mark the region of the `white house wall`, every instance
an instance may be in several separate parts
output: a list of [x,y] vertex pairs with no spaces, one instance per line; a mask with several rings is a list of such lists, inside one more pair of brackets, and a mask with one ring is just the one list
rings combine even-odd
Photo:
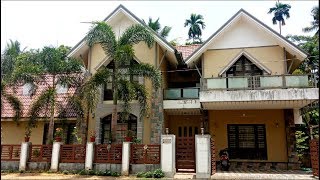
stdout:
[[252,23],[250,23],[242,18],[240,20],[234,24],[219,36],[212,44],[208,46],[208,49],[216,49],[235,48],[265,46],[270,46],[277,45],[276,41],[269,35],[263,31],[259,28],[255,27]]

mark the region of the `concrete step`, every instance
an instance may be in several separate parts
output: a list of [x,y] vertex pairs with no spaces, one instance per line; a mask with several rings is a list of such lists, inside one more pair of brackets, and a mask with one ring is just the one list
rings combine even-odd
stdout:
[[195,179],[196,177],[195,178],[196,174],[194,173],[177,173],[174,175],[174,179]]

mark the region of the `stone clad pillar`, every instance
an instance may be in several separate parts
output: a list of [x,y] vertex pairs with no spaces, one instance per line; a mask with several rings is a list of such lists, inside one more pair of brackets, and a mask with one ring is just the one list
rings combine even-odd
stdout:
[[123,142],[122,151],[122,159],[121,174],[127,176],[129,175],[129,171],[130,157],[130,146],[131,142]]
[[293,109],[285,109],[284,112],[284,116],[286,128],[287,147],[288,157],[288,169],[300,169],[300,165],[299,158],[297,154],[296,147],[295,126],[294,117],[294,113]]
[[175,144],[176,146],[175,139],[175,135],[161,135],[161,168],[163,172],[164,172],[166,177],[174,177],[175,173],[176,173],[175,162]]
[[196,161],[196,178],[210,178],[211,176],[211,148],[210,139],[211,139],[210,135],[195,135],[195,141]]
[[59,142],[53,142],[52,155],[51,161],[51,165],[50,170],[54,172],[57,172],[59,167],[60,152],[61,144],[63,143]]
[[22,142],[21,147],[20,158],[19,167],[19,171],[25,171],[26,169],[27,162],[29,158],[29,151],[31,143],[29,142]]
[[85,170],[92,170],[93,168],[94,151],[94,147],[95,143],[93,142],[87,142],[86,151],[85,166]]

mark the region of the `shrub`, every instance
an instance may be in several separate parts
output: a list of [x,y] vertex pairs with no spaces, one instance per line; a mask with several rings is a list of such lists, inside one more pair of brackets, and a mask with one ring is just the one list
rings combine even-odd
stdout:
[[140,178],[142,177],[145,177],[145,173],[143,172],[139,172],[135,175]]
[[149,171],[144,174],[145,178],[152,178],[153,176],[153,172]]
[[65,170],[62,172],[62,173],[66,175],[69,174],[69,171]]
[[96,171],[96,175],[99,176],[104,176],[104,172],[102,171]]
[[160,169],[156,169],[153,173],[153,177],[156,178],[160,178],[164,177],[164,172]]
[[111,176],[112,174],[110,170],[107,170],[104,172],[104,176]]
[[82,169],[79,173],[79,175],[87,175],[87,171],[83,169],[83,171]]
[[18,171],[21,173],[25,173],[25,171],[23,170]]
[[121,175],[117,172],[113,172],[112,171],[111,176],[116,177],[120,176]]
[[88,170],[87,173],[89,175],[95,175],[96,174],[94,170]]

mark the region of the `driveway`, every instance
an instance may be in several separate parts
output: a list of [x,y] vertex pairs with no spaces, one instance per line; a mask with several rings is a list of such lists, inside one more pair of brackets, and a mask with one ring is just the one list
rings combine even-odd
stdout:
[[243,171],[239,170],[236,170],[232,171],[217,171],[217,173],[211,176],[211,179],[273,179],[302,179],[306,180],[311,179],[319,179],[319,177],[315,178],[312,174],[312,172],[301,171],[297,170],[286,170],[282,171],[278,170],[268,170],[264,171],[254,170],[249,170]]

